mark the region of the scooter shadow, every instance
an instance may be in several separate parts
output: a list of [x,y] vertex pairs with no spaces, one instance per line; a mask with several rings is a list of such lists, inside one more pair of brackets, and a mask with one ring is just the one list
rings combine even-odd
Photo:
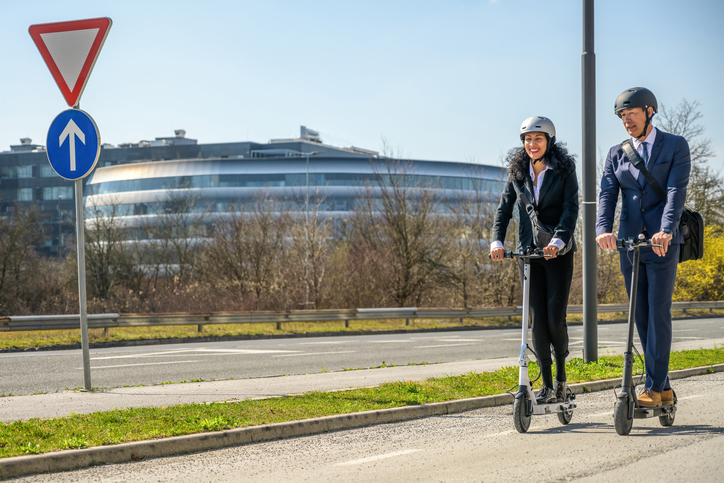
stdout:
[[681,436],[694,435],[698,436],[705,435],[710,435],[719,436],[724,435],[724,427],[697,424],[691,425],[684,424],[677,426],[675,422],[674,425],[667,427],[637,427],[635,421],[631,432],[627,437],[667,436]]

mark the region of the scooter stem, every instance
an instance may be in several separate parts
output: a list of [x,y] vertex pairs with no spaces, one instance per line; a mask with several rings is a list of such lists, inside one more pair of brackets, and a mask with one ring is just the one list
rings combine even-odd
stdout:
[[633,274],[631,282],[630,292],[629,296],[630,300],[628,318],[628,330],[626,351],[624,353],[622,388],[621,392],[625,394],[629,393],[633,396],[633,379],[632,374],[634,361],[633,348],[633,343],[635,320],[635,311],[637,299],[637,292],[639,269],[640,247],[634,247],[632,264],[633,266]]

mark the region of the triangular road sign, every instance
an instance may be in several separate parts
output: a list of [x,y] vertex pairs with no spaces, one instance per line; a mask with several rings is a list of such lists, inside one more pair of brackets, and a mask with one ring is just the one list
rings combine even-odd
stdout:
[[98,18],[82,20],[35,25],[29,26],[29,32],[69,106],[74,107],[78,105],[80,98],[112,23],[111,18]]

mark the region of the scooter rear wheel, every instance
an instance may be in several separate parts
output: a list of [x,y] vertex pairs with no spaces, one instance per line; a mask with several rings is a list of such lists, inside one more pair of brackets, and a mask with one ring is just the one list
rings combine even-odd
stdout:
[[526,415],[528,408],[528,403],[529,399],[527,395],[515,399],[513,407],[514,424],[516,429],[519,433],[525,433],[529,428],[531,420],[531,414]]
[[659,421],[661,425],[665,427],[672,426],[674,422],[675,416],[675,412],[670,412],[670,413],[659,416]]
[[618,435],[628,435],[632,429],[633,421],[633,416],[629,414],[630,406],[629,398],[617,399],[614,408],[614,422],[616,431]]
[[573,410],[572,409],[568,409],[557,413],[558,418],[560,423],[564,425],[565,425],[569,424],[572,419],[573,414]]

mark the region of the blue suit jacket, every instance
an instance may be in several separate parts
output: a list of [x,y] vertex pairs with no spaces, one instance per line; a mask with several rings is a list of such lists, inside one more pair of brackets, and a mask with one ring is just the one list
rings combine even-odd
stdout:
[[[683,236],[679,229],[679,223],[685,201],[691,163],[688,142],[682,137],[658,130],[647,166],[648,170],[667,195],[665,203],[646,181],[642,186],[629,170],[630,162],[623,152],[620,144],[611,148],[607,157],[602,178],[596,229],[596,235],[612,232],[619,191],[623,194],[618,238],[637,237],[646,226],[647,234],[652,235],[666,228],[672,230],[673,236],[671,244],[683,244]],[[640,172],[638,177],[644,177]]]

